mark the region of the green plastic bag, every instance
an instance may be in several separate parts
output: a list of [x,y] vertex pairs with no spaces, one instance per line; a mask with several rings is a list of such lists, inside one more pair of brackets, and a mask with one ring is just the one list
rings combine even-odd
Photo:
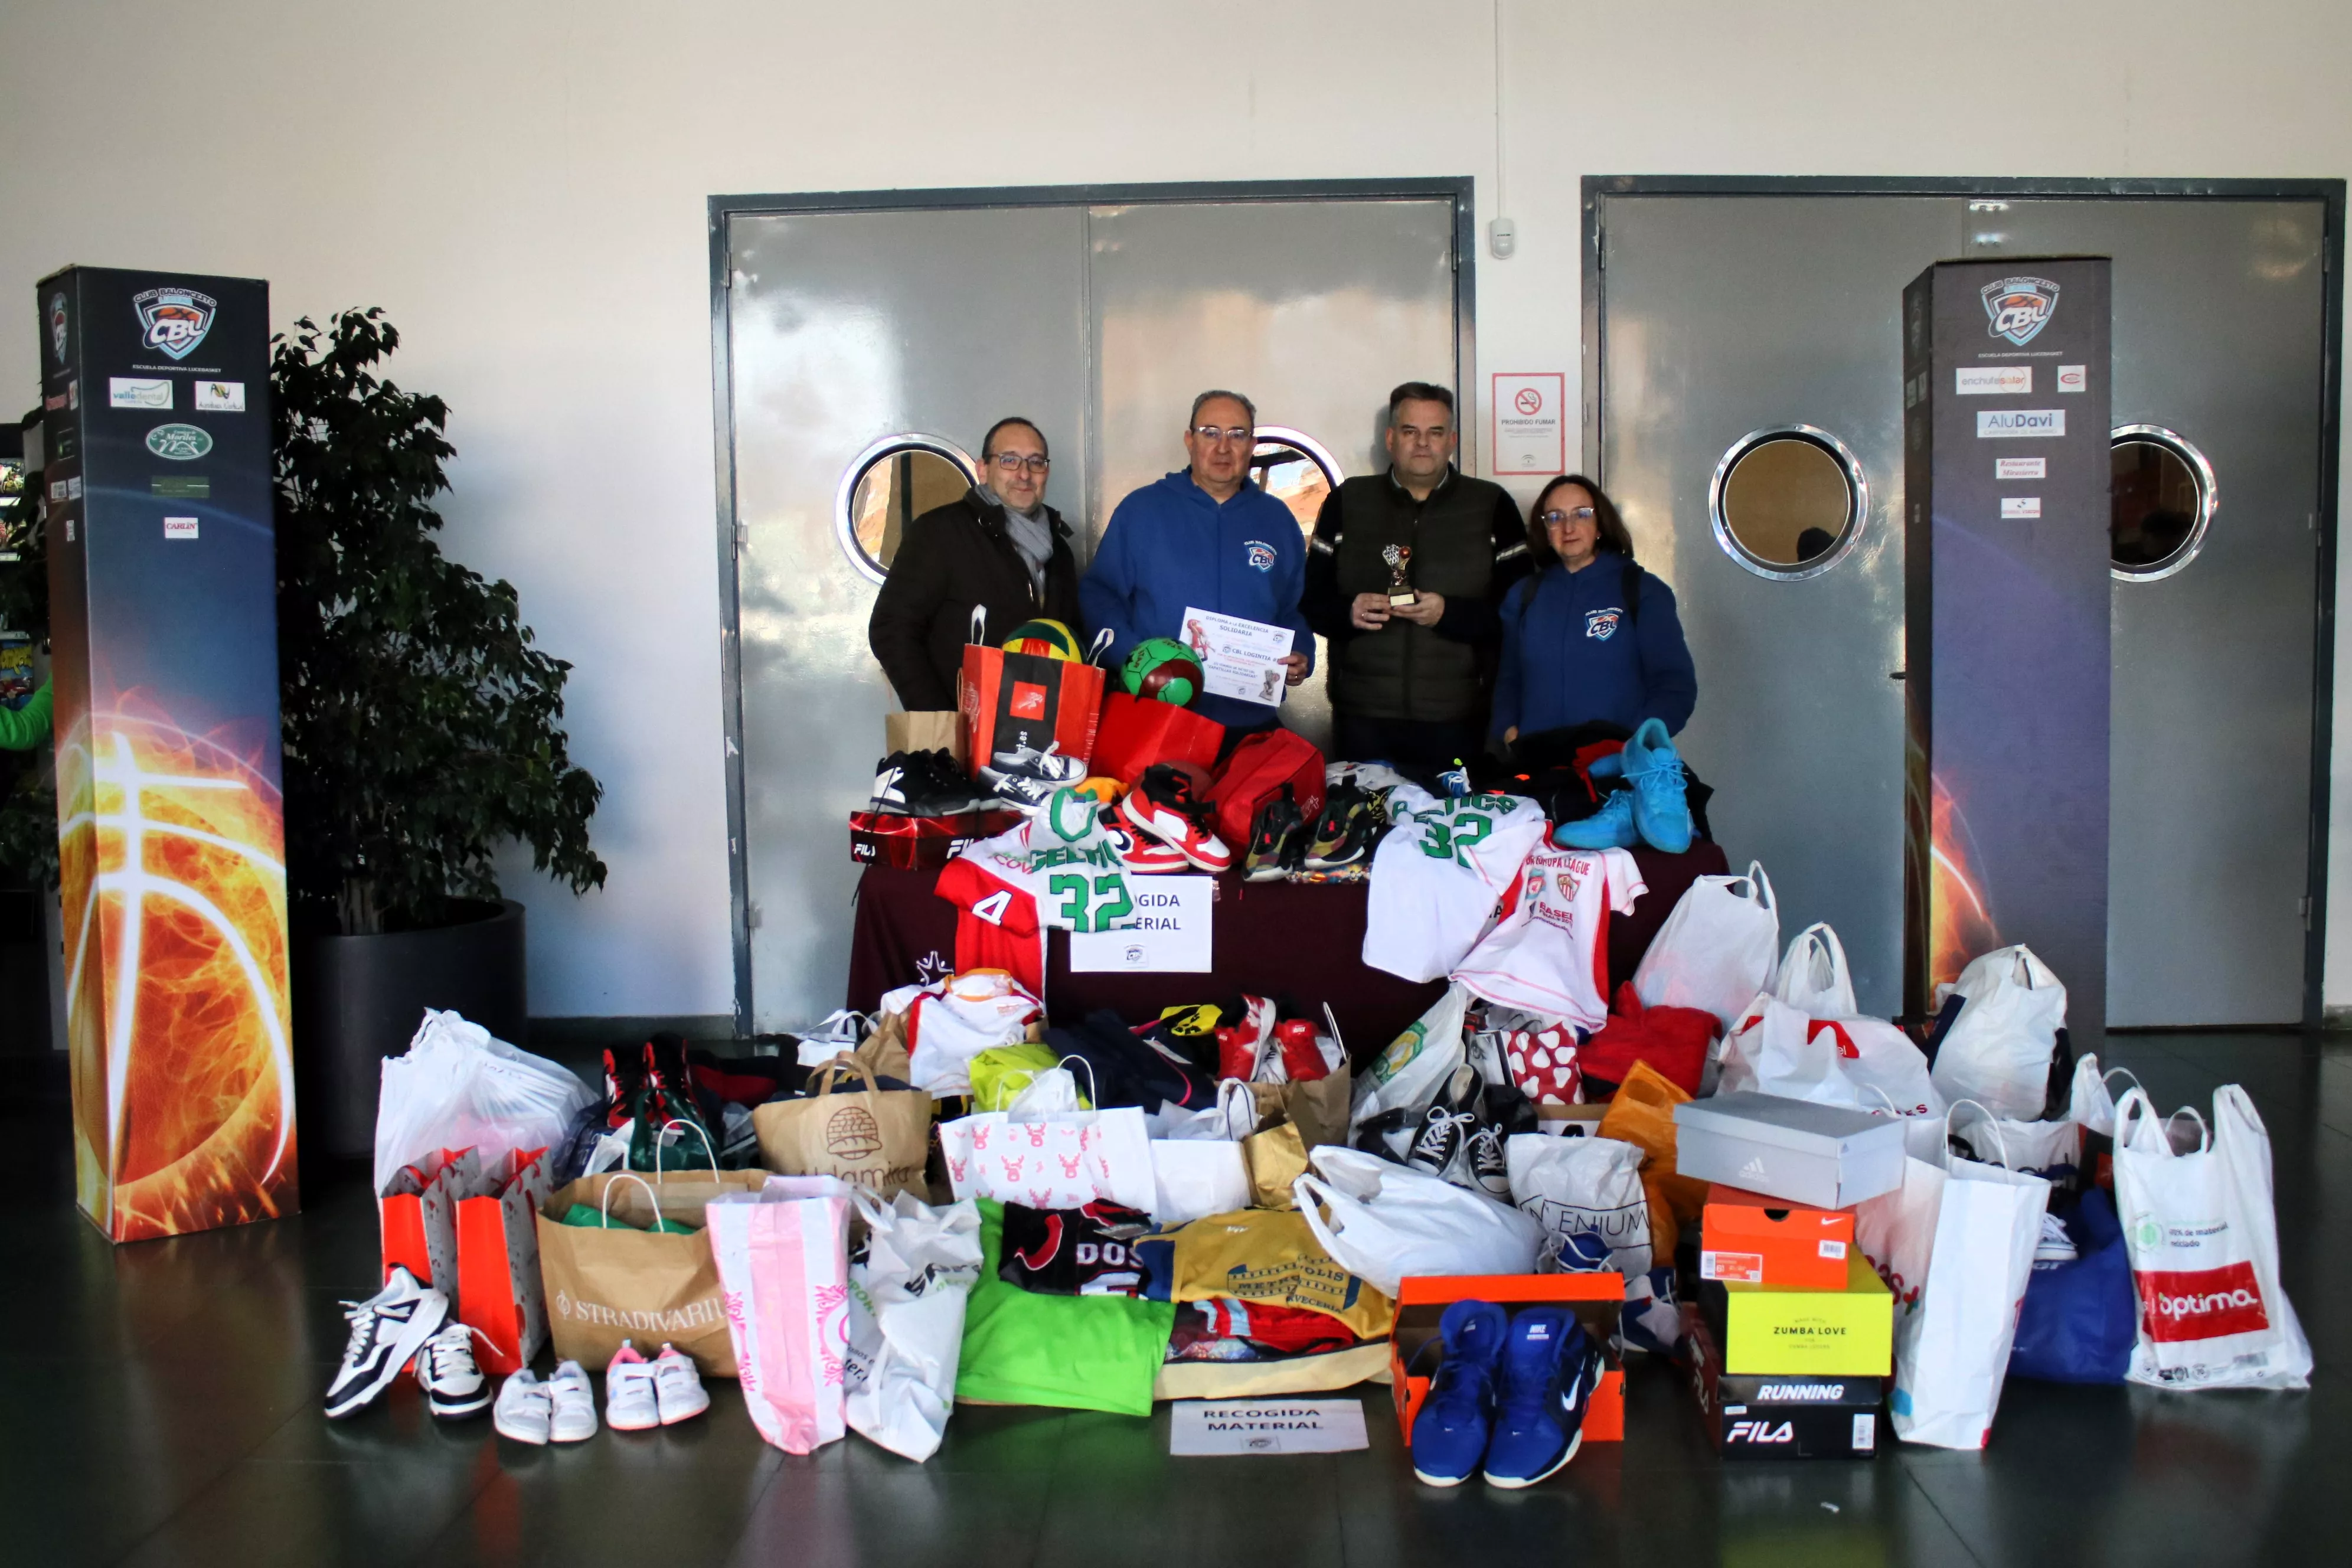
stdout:
[[[1035,1073],[1059,1066],[1061,1058],[1049,1046],[1031,1043],[994,1047],[979,1052],[968,1064],[975,1109],[982,1112],[1009,1110],[1012,1100],[1029,1086]],[[1082,1086],[1079,1092],[1080,1108],[1092,1109]]]
[[[603,1212],[594,1206],[574,1202],[559,1221],[563,1225],[591,1228],[607,1227],[607,1223]],[[663,1217],[651,1228],[672,1234],[695,1234],[698,1227]],[[630,1225],[625,1221],[613,1221],[613,1225],[625,1228],[635,1229],[644,1228]]]
[[986,1403],[1076,1408],[1148,1417],[1151,1410],[1154,1382],[1166,1354],[1174,1322],[1174,1305],[1120,1297],[1057,1296],[1032,1293],[999,1279],[1003,1210],[1000,1204],[980,1199],[983,1258],[979,1282],[968,1300],[956,1390],[958,1398]]

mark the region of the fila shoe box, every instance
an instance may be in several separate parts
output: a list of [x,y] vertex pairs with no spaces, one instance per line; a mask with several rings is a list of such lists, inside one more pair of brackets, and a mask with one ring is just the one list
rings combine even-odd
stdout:
[[1412,1422],[1444,1352],[1437,1331],[1445,1306],[1457,1300],[1492,1300],[1514,1317],[1521,1308],[1543,1303],[1568,1307],[1586,1332],[1603,1347],[1603,1371],[1589,1406],[1581,1434],[1586,1442],[1615,1442],[1623,1440],[1624,1380],[1622,1360],[1610,1345],[1623,1303],[1624,1278],[1612,1269],[1590,1273],[1492,1276],[1407,1277],[1401,1281],[1391,1337],[1391,1386],[1405,1447],[1411,1448]]
[[1742,1373],[1885,1377],[1892,1369],[1893,1299],[1886,1286],[1859,1247],[1848,1248],[1846,1279],[1839,1289],[1827,1289],[1701,1280],[1697,1299],[1728,1370]]
[[1696,1306],[1685,1305],[1683,1316],[1692,1383],[1711,1440],[1725,1460],[1869,1458],[1877,1450],[1884,1384],[1882,1377],[1728,1373],[1723,1369],[1717,1336]]
[[1906,1152],[1902,1121],[1843,1108],[1751,1092],[1738,1092],[1675,1105],[1677,1173],[1824,1210],[1845,1208],[1901,1186]]
[[1849,1254],[1853,1250],[1854,1219],[1853,1213],[1791,1205],[1778,1198],[1714,1184],[1703,1210],[1699,1272],[1701,1279],[1840,1290],[1847,1281]]

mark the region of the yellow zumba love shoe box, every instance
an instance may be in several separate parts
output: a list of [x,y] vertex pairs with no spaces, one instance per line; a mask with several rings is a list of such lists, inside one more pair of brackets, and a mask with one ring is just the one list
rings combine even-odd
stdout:
[[1849,1249],[1847,1279],[1842,1289],[1701,1281],[1700,1304],[1722,1352],[1723,1368],[1727,1373],[1865,1377],[1887,1377],[1892,1368],[1892,1296],[1859,1247]]

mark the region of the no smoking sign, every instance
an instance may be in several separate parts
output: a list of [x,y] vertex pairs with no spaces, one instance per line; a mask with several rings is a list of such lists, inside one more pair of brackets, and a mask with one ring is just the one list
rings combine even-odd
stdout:
[[1565,471],[1564,373],[1494,373],[1491,405],[1494,414],[1492,472],[1496,475],[1551,476]]

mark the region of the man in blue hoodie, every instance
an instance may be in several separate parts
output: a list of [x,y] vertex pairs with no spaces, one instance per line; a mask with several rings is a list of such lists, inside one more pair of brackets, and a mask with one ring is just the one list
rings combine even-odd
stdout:
[[[1195,398],[1184,441],[1191,465],[1129,494],[1114,510],[1079,593],[1087,624],[1114,635],[1108,658],[1116,666],[1139,640],[1158,637],[1181,638],[1183,610],[1195,607],[1292,629],[1297,636],[1287,663],[1287,683],[1295,687],[1312,672],[1314,636],[1299,608],[1307,560],[1303,534],[1290,510],[1247,479],[1255,446],[1255,405],[1239,394],[1215,389]],[[1204,693],[1193,708],[1236,733],[1273,728],[1279,711],[1273,706]]]

